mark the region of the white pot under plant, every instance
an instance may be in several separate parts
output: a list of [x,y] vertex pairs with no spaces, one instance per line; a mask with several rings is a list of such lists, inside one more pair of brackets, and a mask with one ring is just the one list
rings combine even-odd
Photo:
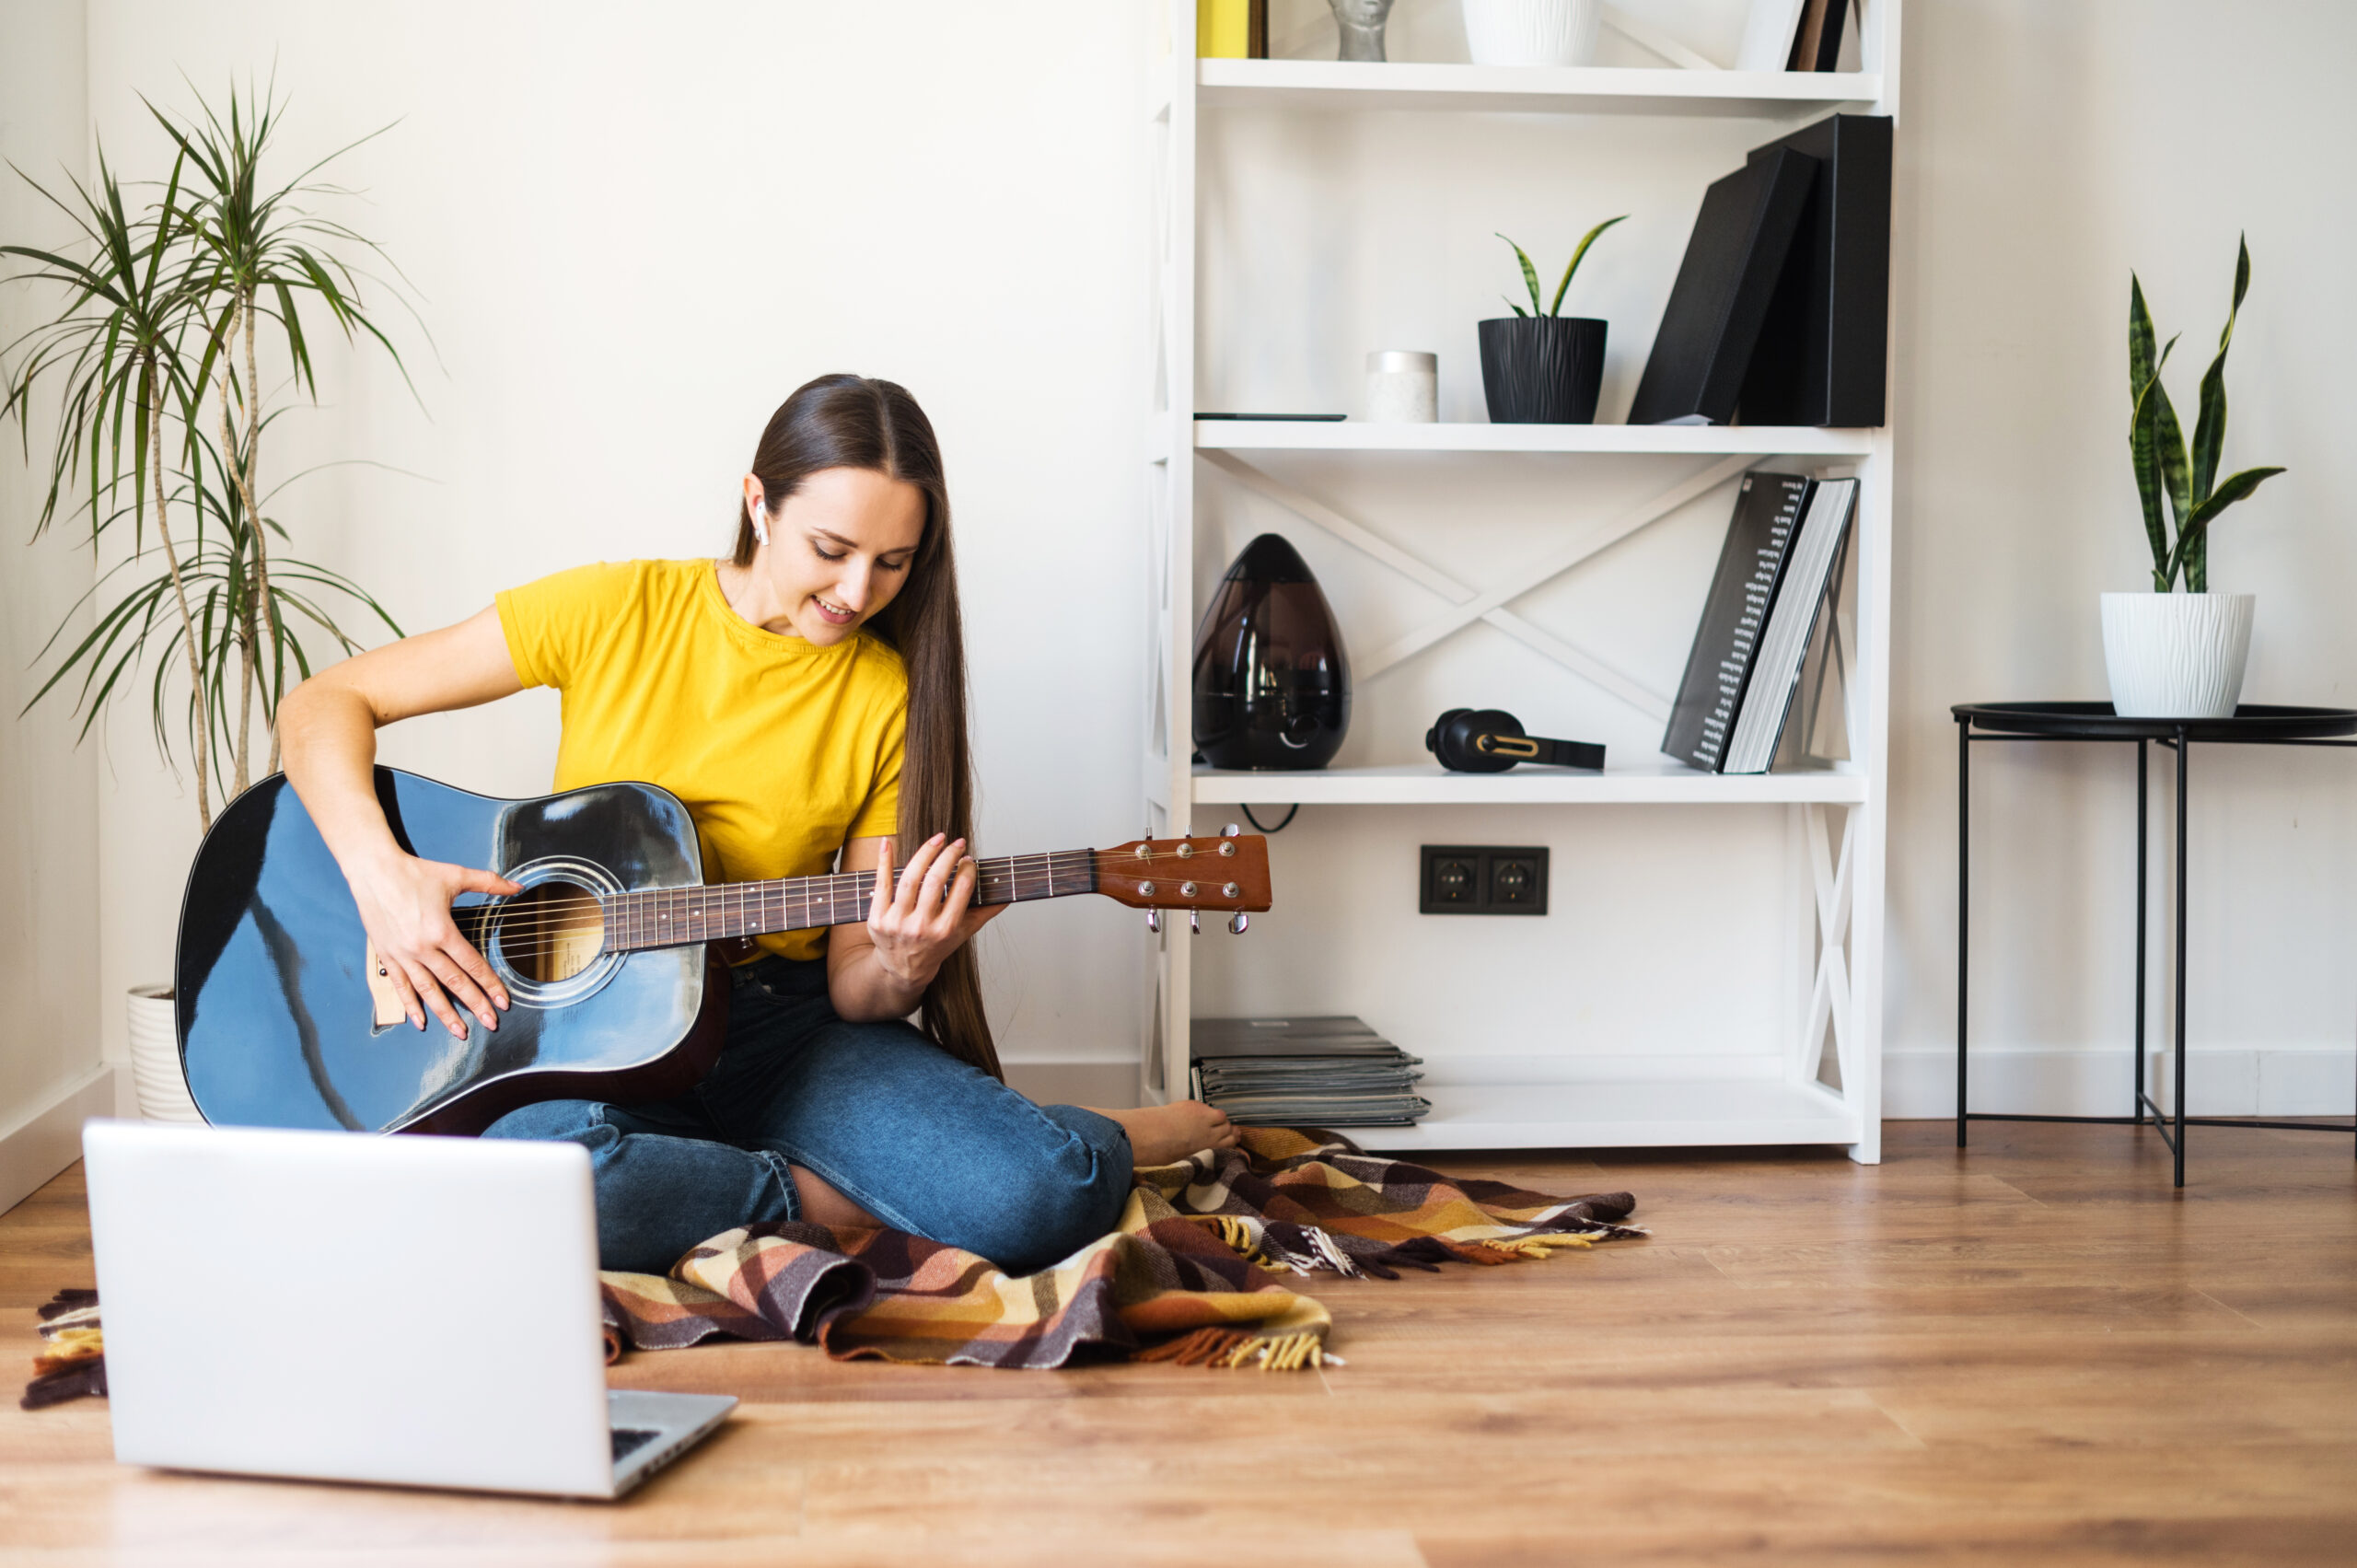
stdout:
[[2240,700],[2256,602],[2254,594],[2127,592],[2102,595],[2102,621],[2106,661],[2114,710],[2121,716],[2178,718],[2232,716]]
[[1585,65],[1593,60],[1602,12],[1602,0],[1460,0],[1471,62],[1483,66]]
[[127,1001],[132,1070],[139,1111],[146,1120],[202,1124],[203,1119],[194,1105],[186,1086],[179,1050],[172,988],[167,984],[132,987]]

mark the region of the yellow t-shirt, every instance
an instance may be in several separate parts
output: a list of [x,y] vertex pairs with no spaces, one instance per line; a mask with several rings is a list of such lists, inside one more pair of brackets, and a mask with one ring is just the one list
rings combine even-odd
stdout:
[[[864,633],[825,648],[748,623],[727,605],[710,559],[602,563],[575,568],[496,595],[497,608],[511,659],[524,686],[552,685],[563,693],[563,732],[552,787],[560,791],[611,781],[643,781],[663,786],[683,800],[697,825],[707,882],[735,882],[826,873],[847,839],[894,834],[904,739],[907,679],[897,653]],[[762,947],[798,959],[824,951],[824,929],[760,937]]]

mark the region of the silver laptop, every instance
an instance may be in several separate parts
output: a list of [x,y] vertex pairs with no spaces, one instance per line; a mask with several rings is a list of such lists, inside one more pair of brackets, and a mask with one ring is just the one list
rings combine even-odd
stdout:
[[607,1498],[619,1497],[717,1426],[738,1401],[726,1396],[607,1390],[592,1191],[587,1153],[575,1144],[228,1129],[92,1121],[83,1133],[116,1457],[122,1462],[190,1469]]

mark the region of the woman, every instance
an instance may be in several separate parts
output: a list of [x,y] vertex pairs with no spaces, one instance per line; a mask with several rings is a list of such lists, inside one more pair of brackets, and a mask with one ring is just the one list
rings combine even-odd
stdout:
[[421,861],[399,849],[372,787],[375,728],[421,714],[473,706],[543,683],[564,695],[555,789],[633,778],[677,793],[695,819],[711,882],[874,869],[881,874],[865,923],[761,938],[759,955],[733,969],[728,1040],[710,1077],[688,1096],[652,1105],[547,1102],[509,1113],[488,1135],[575,1140],[592,1154],[602,1260],[610,1268],[661,1272],[699,1240],[742,1224],[798,1219],[836,1226],[888,1225],[978,1252],[1019,1273],[1048,1265],[1114,1225],[1135,1163],[1157,1163],[1236,1141],[1225,1116],[1193,1100],[1139,1111],[1034,1105],[1001,1083],[970,938],[1004,906],[975,910],[962,635],[946,486],[933,429],[911,396],[893,383],[834,375],[803,386],[771,419],[752,460],[731,557],[584,566],[508,592],[470,620],[366,653],[305,681],[281,707],[285,771],[346,877],[374,948],[417,1028],[494,1028],[511,998],[449,917],[454,895],[520,890],[490,871]]

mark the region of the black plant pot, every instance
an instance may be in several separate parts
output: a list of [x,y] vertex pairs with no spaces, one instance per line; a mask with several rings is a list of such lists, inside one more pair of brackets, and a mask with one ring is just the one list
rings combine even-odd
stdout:
[[1307,565],[1285,539],[1271,532],[1254,539],[1228,570],[1197,631],[1192,672],[1192,734],[1202,760],[1217,769],[1303,770],[1324,767],[1336,755],[1347,730],[1350,709],[1349,663],[1330,610]]
[[1608,323],[1599,318],[1512,318],[1483,319],[1478,325],[1484,389],[1491,421],[1495,424],[1590,424],[1595,419],[1604,363]]

